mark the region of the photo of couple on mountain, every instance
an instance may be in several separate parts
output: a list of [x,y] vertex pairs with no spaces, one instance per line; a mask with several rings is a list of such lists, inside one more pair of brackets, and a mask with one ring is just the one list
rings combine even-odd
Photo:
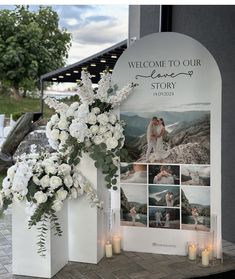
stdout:
[[124,148],[127,149],[129,157],[128,162],[153,163],[193,164],[210,164],[210,112],[207,110],[180,110],[176,111],[137,112],[121,112],[121,120],[124,120],[126,124],[124,133],[125,137],[125,141]]
[[151,151],[153,151],[153,155],[155,159],[159,162],[166,158],[170,155],[169,151],[165,151],[163,144],[163,136],[166,132],[165,128],[165,124],[163,118],[159,118],[159,120],[155,115],[150,122],[147,129],[147,147],[146,158],[146,162],[150,162],[150,157]]

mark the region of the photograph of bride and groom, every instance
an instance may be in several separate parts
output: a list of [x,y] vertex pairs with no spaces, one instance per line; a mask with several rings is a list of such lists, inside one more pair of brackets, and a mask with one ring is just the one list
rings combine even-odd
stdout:
[[126,124],[124,133],[125,135],[125,142],[124,146],[127,150],[129,155],[128,162],[149,163],[162,163],[185,164],[210,164],[210,112],[207,110],[190,110],[187,106],[187,110],[169,111],[143,112],[121,112],[121,119],[125,121]]

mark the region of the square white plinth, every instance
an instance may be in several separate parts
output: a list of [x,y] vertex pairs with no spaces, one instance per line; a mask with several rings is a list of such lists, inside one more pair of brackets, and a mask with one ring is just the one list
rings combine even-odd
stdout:
[[12,213],[12,261],[13,274],[49,278],[53,277],[68,261],[68,253],[67,214],[67,203],[65,203],[63,209],[58,213],[59,221],[63,234],[61,237],[54,235],[54,231],[49,228],[46,241],[47,251],[46,257],[41,257],[37,252],[37,230],[35,226],[28,230],[28,221],[25,212],[25,203],[21,202],[22,203],[14,203]]
[[104,209],[102,210],[95,207],[91,207],[85,197],[83,197],[77,200],[69,200],[68,205],[68,228],[69,250],[69,260],[79,262],[92,263],[96,264],[101,260],[105,253],[104,248],[108,227],[107,217],[106,213],[110,202],[109,195],[110,197],[110,192],[105,185],[104,177],[101,171],[94,166],[94,161],[86,154],[84,154],[79,166],[80,170],[89,180],[97,191],[99,197],[104,203]]

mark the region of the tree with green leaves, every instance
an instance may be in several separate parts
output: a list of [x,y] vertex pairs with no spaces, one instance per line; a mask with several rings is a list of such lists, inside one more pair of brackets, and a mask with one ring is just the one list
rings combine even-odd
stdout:
[[15,10],[9,10],[5,9],[0,11],[0,84],[12,89],[13,94],[16,99],[20,99],[20,88],[24,91],[36,89],[34,88],[37,87],[39,78],[41,75],[54,70],[65,65],[66,58],[68,57],[68,52],[71,45],[71,34],[64,29],[59,29],[59,18],[57,13],[50,7],[39,7],[38,11],[34,12],[30,11],[28,6],[16,6]]

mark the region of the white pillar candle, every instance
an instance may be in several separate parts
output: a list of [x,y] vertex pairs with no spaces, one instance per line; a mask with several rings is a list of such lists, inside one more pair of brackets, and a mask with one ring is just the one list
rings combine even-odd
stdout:
[[121,250],[121,237],[118,235],[114,235],[112,238],[113,250],[115,254],[120,254]]
[[107,258],[113,257],[112,256],[112,245],[108,240],[107,243],[105,245],[105,253]]
[[202,252],[202,265],[204,266],[208,266],[209,264],[209,251],[206,249],[205,248]]
[[209,260],[212,260],[213,258],[213,247],[210,243],[210,245],[208,245],[207,249],[209,253]]
[[188,256],[190,260],[196,260],[197,252],[197,248],[195,244],[190,244],[188,248]]

